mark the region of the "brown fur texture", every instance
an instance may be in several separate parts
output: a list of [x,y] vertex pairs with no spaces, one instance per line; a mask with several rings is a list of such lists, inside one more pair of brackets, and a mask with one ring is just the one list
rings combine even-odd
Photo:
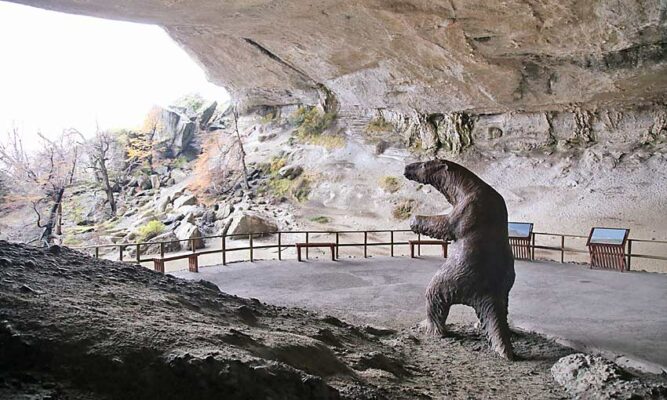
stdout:
[[494,351],[508,359],[514,359],[507,319],[509,293],[515,281],[514,261],[508,238],[508,215],[504,199],[499,193],[466,168],[453,162],[445,160],[433,160],[406,165],[404,176],[408,179],[433,186],[442,193],[453,207],[451,214],[435,216],[415,216],[411,221],[411,229],[415,232],[439,239],[451,240],[450,255],[431,281],[426,292],[427,304],[427,328],[431,334],[445,335],[445,324],[451,304],[463,304],[473,307]]

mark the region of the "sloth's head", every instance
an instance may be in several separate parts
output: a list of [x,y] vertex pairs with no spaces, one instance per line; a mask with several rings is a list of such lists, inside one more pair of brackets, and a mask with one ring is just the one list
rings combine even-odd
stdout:
[[406,178],[423,184],[433,184],[435,178],[440,179],[443,175],[442,173],[451,169],[454,164],[446,160],[437,159],[424,162],[417,162],[406,165],[404,175]]

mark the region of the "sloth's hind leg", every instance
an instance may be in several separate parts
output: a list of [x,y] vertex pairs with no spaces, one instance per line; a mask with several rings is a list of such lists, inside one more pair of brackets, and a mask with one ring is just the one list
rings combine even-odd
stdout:
[[447,319],[452,302],[447,296],[451,291],[447,286],[446,276],[440,270],[432,279],[426,292],[427,329],[427,333],[438,336],[443,336],[446,332],[445,324]]

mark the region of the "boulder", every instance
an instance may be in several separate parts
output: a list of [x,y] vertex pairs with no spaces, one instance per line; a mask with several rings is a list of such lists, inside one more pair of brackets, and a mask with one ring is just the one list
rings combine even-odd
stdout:
[[562,358],[552,366],[551,371],[554,380],[560,384],[572,398],[583,399],[604,399],[615,398],[630,399],[665,398],[667,394],[667,386],[645,383],[625,372],[616,364],[599,356],[577,353]]
[[[141,255],[160,255],[160,246],[159,242],[164,242],[164,249],[165,253],[181,251],[182,247],[182,243],[178,241],[180,239],[172,232],[167,232],[155,237],[150,240],[151,244],[145,244],[140,246]],[[128,246],[127,251],[130,257],[136,257],[136,246]]]
[[230,216],[233,211],[234,211],[234,207],[230,204],[226,204],[219,207],[215,214],[215,220],[222,220]]
[[179,183],[183,181],[187,178],[187,175],[184,171],[180,169],[175,169],[171,171],[170,175],[171,179],[173,179],[175,183]]
[[167,215],[162,221],[165,225],[169,225],[177,221],[183,220],[185,216],[182,212],[175,212]]
[[167,211],[166,210],[168,205],[171,204],[172,199],[170,195],[166,195],[158,199],[156,204],[158,211],[163,212]]
[[160,185],[160,177],[157,175],[152,175],[150,176],[150,180],[151,188],[154,189],[159,189]]
[[144,176],[140,176],[136,178],[137,186],[138,188],[143,190],[147,190],[151,188],[151,184],[150,179]]
[[197,204],[197,200],[196,196],[192,195],[182,195],[174,200],[173,204],[175,209],[178,209],[182,207],[182,206],[195,205]]
[[233,217],[232,222],[226,234],[233,235],[241,235],[234,238],[241,238],[246,237],[250,233],[255,233],[261,236],[277,231],[278,229],[276,224],[265,217],[252,213],[245,212],[243,213],[239,213]]
[[281,168],[278,172],[278,174],[281,178],[294,179],[301,175],[303,173],[303,169],[301,166],[295,165],[289,165]]
[[186,222],[182,222],[179,226],[174,232],[178,239],[183,240],[190,240],[184,245],[188,250],[192,250],[192,244],[191,239],[195,239],[194,242],[196,250],[197,249],[205,247],[204,242],[201,238],[202,236],[200,231],[198,227],[192,223]]
[[207,129],[210,122],[217,108],[217,102],[214,101],[207,106],[201,113],[199,117],[199,123],[200,129],[205,130]]
[[216,218],[216,212],[212,210],[206,210],[202,216],[203,222],[207,224],[211,224],[215,222]]
[[159,121],[155,134],[154,139],[165,156],[170,157],[175,157],[181,154],[187,149],[191,142],[197,129],[197,124],[186,115],[175,109],[162,109],[158,117]]

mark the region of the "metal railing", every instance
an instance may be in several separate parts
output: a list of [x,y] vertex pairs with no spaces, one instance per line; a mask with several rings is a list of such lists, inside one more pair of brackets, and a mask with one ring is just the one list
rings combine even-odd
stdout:
[[[226,265],[228,261],[228,253],[244,251],[248,251],[248,257],[242,261],[256,261],[255,251],[265,249],[277,249],[278,260],[282,260],[284,249],[293,248],[297,242],[286,243],[283,238],[287,235],[300,235],[305,243],[309,243],[314,235],[327,235],[331,237],[336,246],[336,259],[339,255],[340,248],[354,247],[363,249],[363,257],[368,257],[369,247],[386,246],[390,248],[389,256],[395,257],[395,247],[409,245],[409,240],[396,240],[396,234],[410,234],[419,241],[423,237],[407,229],[384,230],[343,230],[339,231],[315,230],[280,231],[246,234],[232,234],[209,236],[188,239],[169,241],[154,241],[77,247],[76,249],[92,251],[94,256],[99,258],[104,249],[117,248],[119,260],[139,263],[153,261],[154,258],[164,258],[167,246],[174,243],[186,243],[186,254],[195,254],[199,255],[221,253],[221,265]],[[582,262],[581,254],[588,254],[588,250],[585,245],[578,247],[568,247],[566,242],[587,240],[588,236],[557,233],[539,232],[533,232],[530,246],[531,258],[535,260],[535,251],[560,253],[559,259],[545,258],[543,253],[539,259],[556,261],[561,263],[570,262]],[[627,266],[629,270],[633,259],[647,259],[659,261],[665,261],[663,272],[667,272],[667,256],[652,254],[645,254],[633,253],[633,243],[648,243],[664,247],[664,251],[659,254],[667,254],[667,241],[640,239],[630,238],[627,243],[626,255],[627,259]],[[198,250],[199,244],[205,241],[214,241],[220,239],[220,247],[215,249]],[[343,242],[340,237],[344,235],[363,235],[363,241],[351,242]],[[229,247],[229,240],[248,238],[248,246]],[[255,244],[255,239],[276,235],[276,241],[272,244]],[[369,234],[388,234],[388,241],[369,241]],[[558,238],[558,245],[548,245],[535,240],[539,238]],[[134,249],[135,255],[128,259],[126,255],[128,248]],[[156,246],[157,250],[149,255],[145,254],[151,246]],[[579,259],[573,258],[566,259],[566,255],[579,255]],[[305,247],[307,259],[309,255],[309,248]],[[421,255],[421,245],[418,245],[418,254]]]

